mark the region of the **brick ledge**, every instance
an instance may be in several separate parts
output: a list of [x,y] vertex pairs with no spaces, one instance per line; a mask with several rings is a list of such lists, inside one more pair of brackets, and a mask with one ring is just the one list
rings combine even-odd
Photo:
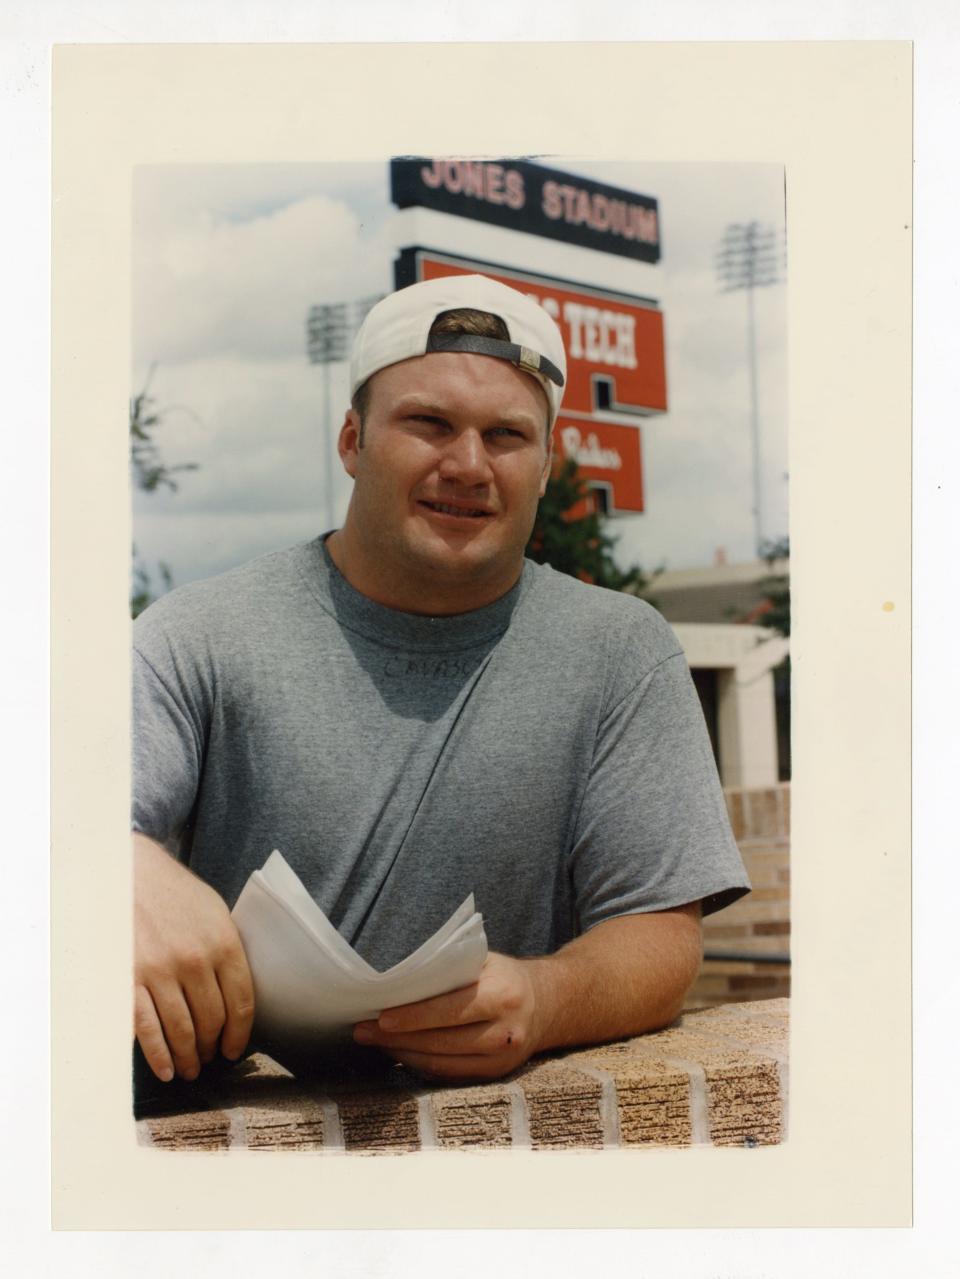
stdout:
[[367,1154],[405,1153],[423,1150],[570,1150],[705,1145],[746,1147],[777,1144],[785,1138],[789,999],[782,998],[689,1011],[664,1031],[610,1044],[552,1054],[536,1059],[504,1081],[463,1087],[429,1085],[398,1065],[369,1073],[345,1072],[319,1080],[297,1079],[266,1055],[256,1054],[212,1084],[199,1083],[186,1091],[187,1103],[136,1121],[139,1143],[167,1150],[288,1150]]

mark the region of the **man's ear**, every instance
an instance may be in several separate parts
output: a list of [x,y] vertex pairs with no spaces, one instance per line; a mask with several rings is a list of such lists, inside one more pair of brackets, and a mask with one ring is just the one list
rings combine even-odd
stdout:
[[360,448],[360,433],[361,429],[359,416],[354,409],[348,409],[338,439],[338,451],[345,470],[352,479],[356,473],[358,453]]

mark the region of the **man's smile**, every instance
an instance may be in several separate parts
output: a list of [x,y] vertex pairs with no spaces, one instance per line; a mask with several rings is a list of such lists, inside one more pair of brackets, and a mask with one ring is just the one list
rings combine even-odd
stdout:
[[417,504],[433,513],[458,520],[480,520],[492,518],[494,514],[492,510],[478,506],[456,503],[432,501],[424,499],[419,499]]

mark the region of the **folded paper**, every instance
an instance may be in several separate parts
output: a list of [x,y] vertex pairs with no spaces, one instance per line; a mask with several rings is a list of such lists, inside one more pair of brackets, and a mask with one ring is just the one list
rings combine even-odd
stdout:
[[349,1036],[356,1021],[375,1019],[382,1009],[430,998],[476,982],[487,953],[487,942],[482,920],[471,894],[435,934],[405,959],[381,974],[365,961],[337,931],[276,849],[261,869],[252,873],[231,912],[242,941],[253,978],[256,1004],[254,1039],[299,1054]]

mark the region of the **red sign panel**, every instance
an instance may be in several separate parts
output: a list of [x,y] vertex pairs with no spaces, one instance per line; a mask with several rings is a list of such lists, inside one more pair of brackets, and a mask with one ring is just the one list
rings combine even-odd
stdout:
[[[554,440],[560,456],[575,456],[586,479],[607,491],[607,510],[613,512],[639,512],[644,510],[640,434],[636,418],[665,411],[667,404],[662,313],[650,302],[505,268],[420,249],[406,249],[395,266],[397,288],[417,281],[478,272],[532,296],[555,319],[563,336],[567,359],[567,381]],[[593,416],[600,410],[603,421]]]
[[563,402],[566,410],[590,413],[600,409],[628,417],[666,411],[667,407],[663,315],[657,307],[616,294],[590,290],[538,276],[518,273],[505,268],[488,266],[416,249],[416,274],[403,283],[457,274],[482,273],[535,298],[557,323],[563,334],[568,363],[568,379]]
[[612,423],[570,418],[560,412],[554,434],[555,451],[562,458],[573,458],[586,479],[606,489],[608,494],[607,509],[611,512],[642,512],[644,508],[643,472],[641,454],[640,428]]

